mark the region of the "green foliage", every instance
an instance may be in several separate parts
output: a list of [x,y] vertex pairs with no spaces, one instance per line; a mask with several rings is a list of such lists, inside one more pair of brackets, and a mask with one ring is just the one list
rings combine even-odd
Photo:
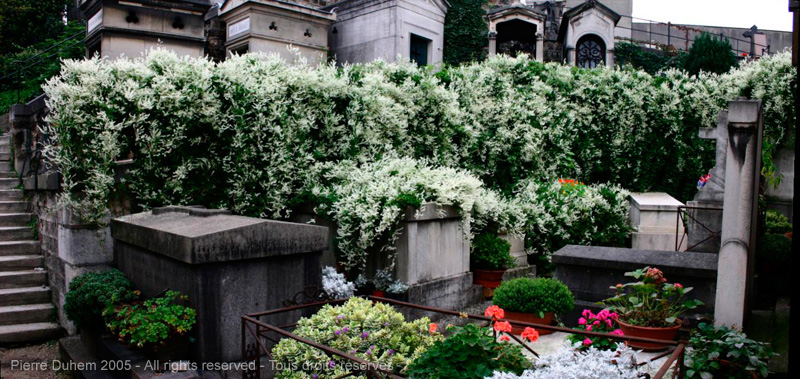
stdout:
[[768,264],[779,269],[787,266],[790,262],[792,250],[792,240],[783,234],[777,234],[767,233],[758,241],[757,254],[757,259],[760,264]]
[[[0,83],[0,114],[6,113],[9,106],[18,103],[24,103],[43,93],[41,86],[50,78],[57,75],[61,68],[61,60],[82,58],[85,54],[83,40],[85,29],[83,23],[76,21],[71,21],[66,25],[62,25],[54,30],[60,30],[60,33],[19,51],[15,53],[0,55],[0,76],[12,75]],[[78,36],[56,47],[52,50],[44,51],[67,38],[78,35]]]
[[793,274],[791,270],[792,246],[793,240],[782,234],[774,234],[768,233],[759,238],[757,245],[756,258],[756,266],[758,274],[758,287],[761,294],[769,296],[779,296],[791,294],[791,286],[786,285],[793,280]]
[[543,278],[532,279],[528,278],[518,278],[504,282],[494,291],[493,303],[507,311],[529,313],[535,313],[542,317],[548,312],[561,313],[570,311],[574,306],[574,296],[565,284],[555,279]]
[[102,311],[115,299],[122,301],[134,299],[135,295],[131,292],[132,286],[130,282],[120,270],[112,269],[108,271],[96,272],[89,272],[75,277],[69,284],[69,289],[66,295],[64,309],[68,319],[75,323],[78,328],[92,329],[102,324]]
[[445,63],[452,65],[483,60],[486,52],[488,29],[485,7],[487,0],[449,0],[450,6],[445,17],[444,30],[444,42],[443,59]]
[[[311,317],[301,319],[293,333],[300,337],[306,338],[373,363],[387,366],[396,373],[402,373],[409,364],[435,342],[443,339],[442,334],[429,332],[430,320],[424,317],[407,323],[403,315],[388,304],[374,302],[361,298],[355,297],[340,306],[326,305]],[[336,378],[349,372],[343,363],[348,361],[336,356],[329,356],[321,351],[292,339],[284,338],[272,349],[273,359],[283,370],[276,374],[276,378],[309,378],[313,377],[321,379]]]
[[615,64],[621,67],[629,66],[639,70],[642,70],[654,76],[661,71],[672,68],[681,68],[687,53],[668,48],[663,51],[658,52],[643,48],[634,43],[628,42],[617,42],[614,49]]
[[738,64],[738,60],[728,39],[722,39],[705,32],[696,37],[684,61],[684,69],[694,76],[702,72],[723,74],[728,72]]
[[686,299],[685,295],[693,289],[689,287],[685,288],[679,283],[668,283],[662,272],[656,268],[647,267],[624,274],[633,278],[637,281],[624,284],[618,284],[613,288],[616,292],[614,297],[602,301],[610,310],[619,313],[619,320],[632,325],[647,327],[673,327],[678,320],[678,316],[703,304],[700,300]]
[[63,28],[63,13],[67,6],[75,5],[73,0],[0,0],[0,50],[1,54],[15,53],[26,47],[56,36]]
[[495,371],[510,372],[518,375],[532,365],[521,352],[521,345],[499,342],[495,340],[490,328],[482,328],[474,324],[468,324],[461,328],[457,328],[453,334],[443,341],[438,341],[411,364],[407,372],[409,377],[423,379],[448,379],[452,378],[475,379],[491,376]]
[[471,268],[483,270],[500,270],[510,268],[514,266],[514,259],[510,254],[510,243],[503,239],[492,233],[483,233],[476,236],[473,241],[470,259]]
[[740,379],[764,378],[768,376],[768,360],[775,355],[767,345],[747,338],[745,334],[740,331],[726,327],[716,327],[702,322],[693,333],[689,342],[690,347],[685,362],[687,379],[707,379],[711,378]]
[[777,234],[783,234],[787,233],[792,232],[792,225],[789,221],[787,217],[783,215],[780,211],[770,209],[766,211],[766,233]]
[[164,296],[147,300],[142,303],[126,304],[118,305],[111,303],[107,305],[103,313],[107,320],[106,325],[121,341],[140,347],[152,347],[157,348],[169,342],[170,338],[183,335],[191,330],[196,321],[196,313],[195,309],[177,303],[182,300],[187,300],[186,296],[181,295],[175,291],[167,291]]

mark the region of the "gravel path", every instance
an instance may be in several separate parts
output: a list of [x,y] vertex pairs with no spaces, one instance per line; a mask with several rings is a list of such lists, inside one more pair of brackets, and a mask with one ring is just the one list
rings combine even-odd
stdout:
[[[0,377],[3,379],[71,379],[71,375],[68,372],[52,370],[52,362],[60,360],[59,349],[56,340],[42,344],[10,349],[0,349],[0,365],[2,365]],[[22,365],[27,365],[26,369],[22,370]]]

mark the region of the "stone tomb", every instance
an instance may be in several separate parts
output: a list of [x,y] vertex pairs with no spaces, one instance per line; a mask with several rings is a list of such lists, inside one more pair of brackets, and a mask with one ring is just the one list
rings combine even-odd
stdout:
[[562,320],[568,325],[574,325],[584,308],[597,308],[597,302],[613,296],[615,292],[610,288],[619,283],[633,282],[633,278],[624,276],[625,273],[648,266],[662,270],[669,281],[680,283],[687,287],[694,287],[689,296],[704,302],[705,306],[697,308],[695,312],[701,314],[713,314],[717,281],[717,254],[705,253],[662,251],[606,247],[567,245],[553,254],[552,260],[556,267],[554,277],[567,285],[575,296],[575,309]]
[[[684,205],[666,193],[660,192],[658,193],[631,193],[630,198],[630,214],[631,224],[634,229],[632,236],[632,248],[646,250],[683,251],[686,247],[686,240],[681,238],[684,232],[683,223],[678,221],[678,208]],[[680,240],[681,246],[676,245]]]
[[[321,284],[320,256],[327,247],[328,232],[326,227],[235,216],[224,210],[211,210],[186,207],[166,207],[147,212],[112,219],[111,229],[118,266],[146,297],[156,295],[167,289],[179,291],[188,296],[190,305],[197,309],[198,321],[192,332],[197,340],[192,347],[192,359],[199,362],[227,362],[241,359],[241,315],[283,307],[283,301],[289,299],[308,286]],[[270,320],[270,322],[295,322],[299,314],[286,314],[287,320]]]

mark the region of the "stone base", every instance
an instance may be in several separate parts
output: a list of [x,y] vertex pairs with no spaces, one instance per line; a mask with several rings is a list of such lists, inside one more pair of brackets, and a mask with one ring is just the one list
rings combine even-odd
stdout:
[[718,255],[709,253],[675,252],[588,246],[567,245],[553,255],[552,260],[556,267],[554,277],[567,285],[574,295],[576,300],[591,303],[597,302],[613,296],[615,292],[610,288],[619,283],[632,282],[633,278],[625,276],[624,273],[649,266],[661,269],[670,283],[679,283],[695,289],[689,294],[692,298],[703,301],[706,305],[695,310],[695,312],[713,314],[716,292]]
[[505,281],[523,277],[536,278],[536,265],[529,265],[531,266],[526,265],[526,266],[512,268],[507,270],[504,274],[502,280]]
[[[408,289],[408,302],[414,304],[428,306],[448,310],[458,310],[463,309],[470,305],[479,303],[481,299],[482,287],[473,285],[473,277],[471,272],[467,272],[462,274],[413,285]],[[426,316],[432,319],[436,319],[446,316],[441,314],[416,310],[401,309],[408,319],[413,319]]]
[[[672,232],[658,233],[644,233],[636,232],[631,234],[633,249],[669,251],[685,251],[688,243],[687,238],[683,238],[681,245],[676,248],[676,234],[674,230]],[[678,234],[677,239],[680,240],[681,236]]]

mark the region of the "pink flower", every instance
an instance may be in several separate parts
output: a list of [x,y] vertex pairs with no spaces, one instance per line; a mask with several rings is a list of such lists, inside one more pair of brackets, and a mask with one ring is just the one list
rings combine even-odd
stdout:
[[680,289],[678,290],[685,288],[679,283],[675,283],[674,286],[676,289]]
[[505,342],[509,341],[511,339],[506,335],[504,335],[500,337],[499,340]]
[[585,318],[581,317],[580,319],[579,317],[578,324],[580,325],[584,325],[588,322],[587,321]]
[[588,309],[584,309],[583,313],[582,311],[582,316],[585,318],[592,318],[593,316],[592,312]]
[[600,321],[599,320],[595,320],[593,323],[594,326],[596,326],[600,324]]
[[583,341],[583,345],[586,346],[587,346],[591,345],[592,341],[588,338],[587,338]]
[[586,325],[586,330],[588,331],[592,331],[593,326],[591,325]]
[[619,335],[621,336],[625,334],[619,329],[616,329],[609,333],[612,334]]

